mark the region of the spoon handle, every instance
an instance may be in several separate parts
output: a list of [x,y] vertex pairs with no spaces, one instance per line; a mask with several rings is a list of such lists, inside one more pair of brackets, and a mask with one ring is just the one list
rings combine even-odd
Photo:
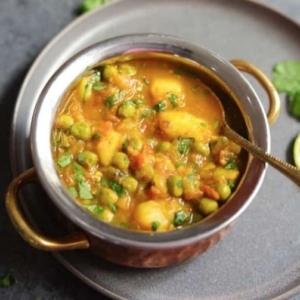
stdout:
[[298,169],[292,165],[288,163],[283,161],[276,157],[264,151],[260,148],[254,144],[242,137],[234,131],[225,123],[223,127],[223,132],[226,137],[240,146],[249,152],[255,157],[263,161],[268,163],[276,169],[285,175],[293,181],[300,187],[300,169]]

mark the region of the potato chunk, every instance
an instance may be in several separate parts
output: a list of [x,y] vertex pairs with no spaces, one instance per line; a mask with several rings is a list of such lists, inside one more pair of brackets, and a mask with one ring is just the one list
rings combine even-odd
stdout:
[[151,230],[154,222],[158,224],[160,224],[156,231],[166,230],[166,229],[168,225],[168,220],[165,216],[163,212],[162,206],[157,202],[153,200],[148,200],[150,201],[139,203],[134,212],[134,217],[135,221],[139,224],[142,229],[147,230]]
[[103,136],[99,142],[97,146],[97,153],[99,158],[99,162],[104,166],[109,166],[111,162],[114,155],[118,149],[121,139],[121,134],[113,130],[110,130],[107,135]]
[[78,87],[79,95],[80,99],[85,102],[86,101],[91,97],[92,93],[92,89],[93,88],[89,87],[89,81],[90,81],[92,76],[86,76],[81,79],[79,84]]
[[168,93],[172,93],[178,96],[182,96],[182,86],[181,82],[176,79],[170,78],[161,78],[157,77],[159,78],[153,78],[152,82],[151,83],[151,93],[154,98],[154,100],[160,100],[165,98]]
[[186,112],[178,111],[166,111],[160,113],[158,117],[158,126],[169,138],[173,139],[179,136],[186,137],[191,137],[195,138],[195,140],[204,142],[208,140],[212,133],[207,124],[204,120]]

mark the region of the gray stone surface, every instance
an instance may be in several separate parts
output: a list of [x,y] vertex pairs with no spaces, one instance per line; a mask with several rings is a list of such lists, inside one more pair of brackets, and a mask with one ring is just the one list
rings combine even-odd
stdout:
[[[11,178],[8,147],[11,118],[15,101],[20,87],[29,67],[42,49],[59,31],[77,17],[77,13],[81,0],[51,0],[47,1],[33,0],[0,0],[0,120],[1,124],[0,129],[1,142],[0,153],[0,193],[2,201],[0,203],[0,277],[11,268],[16,269],[17,284],[7,289],[0,289],[0,299],[34,300],[39,298],[44,299],[108,299],[87,286],[72,275],[50,254],[33,249],[24,243],[13,228],[6,214],[3,200],[7,186]],[[259,2],[269,5],[277,9],[300,22],[300,0],[260,0]],[[300,299],[299,296],[292,299]]]

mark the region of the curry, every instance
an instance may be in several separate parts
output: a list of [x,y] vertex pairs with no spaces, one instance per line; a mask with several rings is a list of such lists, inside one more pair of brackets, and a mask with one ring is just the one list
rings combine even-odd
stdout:
[[113,225],[133,230],[157,232],[174,230],[200,221],[217,211],[231,196],[240,178],[241,166],[240,147],[220,134],[221,112],[217,97],[211,89],[203,83],[199,77],[182,69],[178,63],[157,58],[138,58],[127,61],[116,62],[87,69],[81,77],[77,79],[65,94],[57,111],[53,126],[51,139],[53,157],[59,175],[64,185],[77,202],[97,218]]

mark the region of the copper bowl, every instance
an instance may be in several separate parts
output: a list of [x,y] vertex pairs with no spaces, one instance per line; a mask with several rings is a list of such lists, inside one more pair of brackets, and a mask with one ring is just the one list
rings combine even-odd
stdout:
[[[161,233],[148,233],[132,231],[112,226],[95,218],[78,205],[63,186],[55,170],[50,144],[50,134],[55,113],[63,95],[70,85],[86,68],[108,59],[133,59],[137,53],[141,55],[164,56],[198,69],[206,79],[210,87],[222,101],[226,112],[232,115],[232,127],[242,135],[266,151],[270,151],[270,139],[269,124],[276,120],[279,110],[279,98],[274,87],[265,75],[253,65],[243,60],[236,60],[229,62],[209,50],[173,37],[151,34],[123,36],[97,43],[78,53],[61,66],[49,80],[40,95],[35,110],[31,130],[31,140],[34,168],[26,171],[13,180],[8,188],[6,199],[6,207],[13,224],[22,237],[31,245],[42,250],[55,251],[78,249],[87,249],[114,263],[135,267],[155,268],[173,265],[195,257],[216,244],[251,202],[262,185],[266,169],[266,164],[244,153],[246,163],[240,183],[229,201],[213,215],[194,225],[174,231]],[[53,203],[64,216],[76,226],[76,230],[62,239],[51,239],[37,232],[25,218],[20,208],[17,195],[20,188],[36,177]],[[259,81],[266,91],[270,101],[269,110],[266,114],[256,93],[239,70],[249,73]]]

